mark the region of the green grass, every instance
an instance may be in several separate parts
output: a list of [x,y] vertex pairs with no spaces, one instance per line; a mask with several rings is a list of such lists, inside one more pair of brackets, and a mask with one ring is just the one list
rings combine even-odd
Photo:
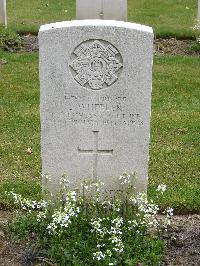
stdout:
[[[39,109],[39,92],[38,69],[38,54],[29,54],[25,55],[19,54],[9,54],[0,52],[0,58],[4,58],[7,60],[7,64],[0,66],[0,71],[1,113],[1,143],[2,149],[1,172],[2,170],[1,177],[8,177],[25,176],[29,177],[38,176],[41,168],[40,155],[40,144],[39,140],[40,136]],[[33,153],[29,156],[26,151],[30,146],[33,150]]]
[[176,36],[178,38],[185,38],[194,36],[194,32],[191,28],[196,24],[197,14],[197,0],[139,0],[141,1],[135,0],[128,0],[129,5],[128,16],[130,21],[135,21],[144,24],[149,25],[153,27],[157,37],[172,37]]
[[25,0],[27,1],[19,0],[9,0],[8,3],[8,25],[13,29],[19,32],[35,32],[35,33],[39,30],[39,26],[47,23],[68,20],[75,18],[75,0],[51,0],[47,1],[39,0]]
[[[196,22],[197,14],[197,0],[130,0],[128,2],[128,20],[132,22],[141,23],[152,26],[154,29],[157,36],[164,37],[175,36],[179,38],[183,38],[194,37],[194,33],[192,29]],[[32,32],[37,33],[40,25],[52,22],[75,19],[75,0],[44,0],[33,0],[35,1],[27,0],[10,0],[8,3],[8,24],[11,29],[20,32]]]
[[153,110],[152,117],[152,138],[150,158],[150,184],[150,194],[154,195],[153,188],[160,183],[167,183],[169,186],[169,191],[164,199],[163,204],[173,204],[174,207],[181,209],[181,212],[194,209],[200,210],[200,159],[199,155],[200,151],[199,147],[200,133],[200,61],[198,57],[161,57],[155,59],[154,70],[153,99],[152,106]]
[[[170,205],[182,212],[186,211],[195,212],[200,209],[200,184],[199,180],[200,174],[199,168],[200,162],[199,152],[200,126],[200,115],[199,111],[200,101],[200,94],[199,90],[200,78],[200,61],[198,57],[156,57],[154,61],[154,74],[152,112],[152,120],[150,162],[149,174],[150,178],[149,195],[156,200],[155,189],[158,184],[163,183],[167,184],[169,189],[165,196],[161,202],[162,206]],[[7,64],[0,65],[1,117],[1,180],[12,178],[24,177],[28,180],[40,175],[41,169],[40,146],[39,98],[38,63],[38,53],[22,54],[10,54],[0,51],[0,58],[7,59]],[[28,147],[32,147],[33,153],[30,155],[26,152]]]

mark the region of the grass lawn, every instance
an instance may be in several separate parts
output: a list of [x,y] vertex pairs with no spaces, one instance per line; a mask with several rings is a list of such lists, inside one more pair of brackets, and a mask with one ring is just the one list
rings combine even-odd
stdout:
[[[161,183],[167,184],[169,188],[167,193],[161,202],[162,206],[170,205],[182,211],[188,210],[193,211],[197,211],[200,207],[200,185],[199,178],[200,174],[199,169],[200,161],[198,155],[199,151],[200,127],[200,114],[199,112],[200,100],[199,86],[200,82],[200,61],[198,57],[156,57],[154,61],[154,75],[152,111],[152,120],[150,162],[150,179],[149,194],[151,198],[156,198],[155,193],[156,186]],[[29,180],[40,175],[41,170],[40,147],[39,95],[38,64],[38,53],[20,54],[12,54],[6,53],[0,50],[0,58],[5,58],[8,63],[0,66],[1,116],[1,181],[8,178],[15,178],[13,184],[17,184],[17,177],[24,177]],[[32,154],[27,154],[27,148],[32,148]],[[0,192],[4,189],[1,187]]]
[[[165,37],[172,36],[176,36],[181,38],[190,37],[194,35],[192,28],[196,22],[197,14],[197,0],[128,0],[128,20],[133,22],[146,24],[153,27],[157,36]],[[37,32],[40,25],[51,22],[75,19],[75,0],[44,0],[33,0],[35,1],[27,0],[8,0],[8,24],[11,29],[20,32]]]
[[169,190],[164,199],[163,204],[171,204],[174,208],[178,207],[182,211],[190,209],[200,210],[200,158],[199,154],[200,126],[200,61],[198,57],[157,57],[154,62],[153,90],[152,109],[152,122],[150,160],[150,187],[149,192],[150,196],[155,196],[155,186],[162,182],[169,185]]

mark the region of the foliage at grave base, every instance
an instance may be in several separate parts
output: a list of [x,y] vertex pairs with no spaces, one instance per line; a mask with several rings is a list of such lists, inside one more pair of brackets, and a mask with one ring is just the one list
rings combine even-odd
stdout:
[[2,26],[0,26],[0,48],[1,48],[7,51],[12,52],[19,50],[21,46],[21,39],[19,35],[14,31],[10,29],[6,29]]
[[35,198],[33,199],[40,200],[42,197],[42,190],[41,183],[39,178],[29,178],[28,180],[24,178],[14,176],[16,177],[12,178],[10,178],[3,181],[5,182],[1,182],[0,187],[0,207],[3,209],[12,210],[15,206],[13,205],[13,201],[6,193],[5,195],[5,191],[15,191],[15,193],[22,195],[28,199]]
[[195,52],[200,54],[200,39],[198,40],[192,44],[189,48],[189,51]]
[[[159,207],[152,202],[148,202],[145,194],[139,193],[133,195],[134,189],[132,179],[132,175],[125,174],[120,177],[121,185],[124,186],[124,192],[116,194],[115,199],[100,200],[101,196],[102,183],[86,182],[82,183],[82,189],[78,191],[72,191],[68,190],[68,183],[65,178],[61,181],[64,189],[61,193],[62,197],[60,201],[59,206],[48,194],[48,200],[28,200],[13,191],[5,193],[12,198],[14,202],[19,208],[14,220],[9,226],[10,237],[13,241],[18,242],[26,240],[30,244],[29,248],[24,255],[23,259],[30,264],[35,260],[43,260],[47,259],[54,263],[61,265],[138,265],[138,263],[143,263],[143,265],[159,265],[163,257],[165,244],[160,235],[162,230],[166,230],[174,211],[168,207],[164,212],[167,216],[161,220],[158,216]],[[166,189],[165,185],[159,185],[157,191],[161,196]]]
[[162,180],[163,183],[167,184],[167,192],[162,198],[158,198],[157,196],[157,192],[156,190],[160,181],[153,179],[153,178],[149,180],[148,194],[151,199],[163,209],[167,206],[172,206],[174,210],[174,214],[199,214],[200,212],[200,200],[199,196],[200,190],[200,181],[198,177],[191,180],[187,180],[186,178],[180,178],[182,177],[174,179],[168,180],[164,178]]

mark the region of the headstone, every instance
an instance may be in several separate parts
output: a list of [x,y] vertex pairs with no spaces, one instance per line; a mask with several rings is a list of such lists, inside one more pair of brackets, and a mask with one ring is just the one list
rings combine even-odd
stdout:
[[102,19],[107,20],[107,19],[111,20],[115,20],[126,21],[127,19],[127,0],[77,0],[76,3],[76,18],[79,19]]
[[46,182],[44,178],[44,186],[53,193],[59,188],[59,180],[63,174],[67,175],[72,187],[79,187],[82,181],[90,179],[95,180],[99,179],[105,183],[107,191],[120,190],[119,176],[125,172],[129,173],[135,172],[138,177],[135,184],[137,191],[145,191],[147,186],[148,172],[148,156],[150,128],[153,46],[153,32],[151,27],[125,22],[106,20],[78,20],[73,21],[56,23],[42,26],[39,32],[40,63],[41,105],[42,155],[42,168],[43,174],[50,174],[52,182]]
[[7,28],[7,21],[6,6],[6,0],[0,0],[0,24],[4,24]]

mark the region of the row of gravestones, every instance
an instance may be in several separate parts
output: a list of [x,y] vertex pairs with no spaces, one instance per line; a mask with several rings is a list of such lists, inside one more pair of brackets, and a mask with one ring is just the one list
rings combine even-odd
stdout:
[[[86,1],[81,0],[77,0],[77,19],[106,19],[125,20],[126,22],[127,14],[127,1],[123,0],[115,0],[113,5],[113,1],[109,0],[84,0]],[[0,24],[5,24],[3,25],[7,26],[7,21],[6,4],[6,0],[0,0]],[[197,19],[199,25],[200,23],[200,0],[198,0],[198,14]],[[104,13],[101,11],[104,10]]]

